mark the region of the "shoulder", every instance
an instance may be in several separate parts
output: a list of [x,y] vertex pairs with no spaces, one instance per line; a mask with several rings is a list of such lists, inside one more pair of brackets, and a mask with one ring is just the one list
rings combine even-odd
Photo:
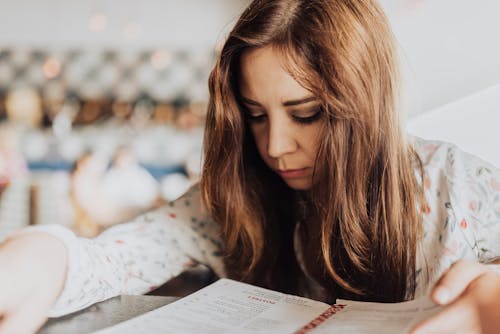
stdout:
[[414,136],[411,136],[409,140],[412,146],[415,150],[422,162],[424,166],[436,164],[445,164],[451,155],[452,156],[459,149],[455,144],[447,142],[436,140],[429,140]]
[[[434,274],[440,272],[454,261],[457,250],[455,248],[456,240],[462,236],[456,227],[460,220],[456,211],[456,190],[460,188],[457,184],[457,175],[464,174],[456,172],[457,162],[457,156],[462,153],[457,146],[451,143],[435,140],[428,140],[417,137],[410,137],[410,142],[421,161],[423,166],[423,188],[425,199],[422,210],[423,218],[424,238],[420,246],[427,260],[432,260],[427,264],[433,267]],[[448,249],[454,249],[450,253]],[[420,265],[424,264],[420,260]]]
[[463,150],[455,144],[437,140],[429,140],[416,137],[410,137],[410,141],[422,162],[426,174],[442,174],[447,177],[449,181],[465,180],[479,176],[484,172],[489,173],[496,169],[492,164],[470,153]]
[[424,237],[420,245],[421,257],[419,261],[420,268],[428,268],[431,282],[435,281],[451,264],[459,259],[483,259],[489,256],[488,247],[482,247],[482,239],[492,238],[490,236],[483,238],[485,231],[492,233],[493,229],[485,229],[485,223],[493,219],[487,219],[487,214],[492,211],[488,208],[496,205],[496,192],[500,191],[500,183],[498,171],[493,165],[474,155],[464,151],[456,145],[442,141],[426,140],[414,137],[412,141],[413,146],[422,161],[424,169],[424,183],[423,188],[426,200],[423,217]]
[[207,218],[208,214],[202,201],[198,182],[189,188],[186,192],[176,199],[165,204],[159,211],[163,213],[167,213],[171,218],[176,218],[180,215],[186,218],[190,216],[192,220],[200,218]]
[[202,208],[203,204],[201,198],[199,183],[194,183],[188,188],[179,196],[175,199],[167,203],[167,206],[174,207],[191,207],[193,206]]
[[194,232],[206,236],[206,234],[218,236],[220,232],[218,224],[212,219],[203,202],[200,189],[199,183],[197,183],[192,186],[180,197],[164,206],[162,212],[172,220],[181,221],[188,228]]

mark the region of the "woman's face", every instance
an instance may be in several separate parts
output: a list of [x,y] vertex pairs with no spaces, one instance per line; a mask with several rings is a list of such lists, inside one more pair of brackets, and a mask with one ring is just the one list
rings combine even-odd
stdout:
[[318,148],[320,129],[324,120],[320,103],[317,97],[294,80],[284,67],[285,60],[282,55],[271,47],[246,50],[241,57],[240,68],[241,72],[239,86],[243,106],[260,155],[269,168],[276,172],[292,188],[298,190],[306,190],[311,187],[314,164]]

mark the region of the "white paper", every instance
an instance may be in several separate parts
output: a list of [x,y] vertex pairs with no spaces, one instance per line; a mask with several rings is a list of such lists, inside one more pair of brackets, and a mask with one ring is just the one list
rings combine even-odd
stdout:
[[330,305],[308,299],[281,293],[226,279],[221,279],[211,285],[175,302],[130,320],[97,332],[98,334],[159,333],[291,333],[302,327],[330,307]]
[[374,303],[337,300],[337,304],[331,306],[327,304],[300,297],[289,295],[227,279],[220,280],[184,298],[138,317],[95,333],[98,334],[114,334],[149,333],[153,334],[174,333],[214,333],[240,333],[244,334],[257,333],[303,333],[324,334],[328,333],[359,334],[372,333],[395,334],[405,333],[416,323],[439,311],[440,307],[434,305],[428,297],[401,303]]
[[338,299],[333,311],[326,310],[326,316],[322,317],[314,325],[295,333],[305,333],[324,334],[333,332],[347,334],[369,334],[373,333],[394,334],[399,334],[408,332],[415,324],[439,311],[441,307],[437,306],[427,297],[423,297],[412,301],[397,303],[380,303],[358,302]]

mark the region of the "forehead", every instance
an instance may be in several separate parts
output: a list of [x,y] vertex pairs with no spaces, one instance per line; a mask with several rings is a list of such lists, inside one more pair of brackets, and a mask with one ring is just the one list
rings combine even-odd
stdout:
[[311,92],[298,82],[293,73],[293,69],[300,67],[295,63],[291,63],[291,58],[286,56],[282,51],[274,47],[268,46],[266,47],[249,49],[244,51],[240,58],[239,79],[239,89],[241,94],[246,95],[251,95],[245,97],[266,97],[267,95],[280,96],[284,98],[292,98]]

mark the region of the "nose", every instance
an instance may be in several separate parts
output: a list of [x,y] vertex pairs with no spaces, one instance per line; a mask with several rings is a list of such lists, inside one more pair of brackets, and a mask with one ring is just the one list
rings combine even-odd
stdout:
[[268,136],[268,146],[267,148],[269,156],[275,159],[277,159],[287,154],[293,153],[297,148],[297,143],[294,136],[294,132],[292,128],[286,121],[281,119],[277,119],[273,120],[271,119],[269,123]]

